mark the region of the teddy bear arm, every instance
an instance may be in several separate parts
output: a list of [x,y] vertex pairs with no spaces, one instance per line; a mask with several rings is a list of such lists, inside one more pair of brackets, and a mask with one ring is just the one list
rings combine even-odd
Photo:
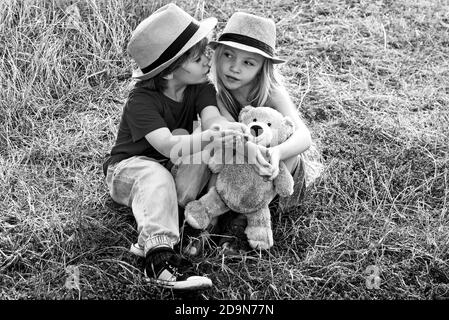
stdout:
[[198,200],[193,201],[187,204],[185,208],[185,216],[187,223],[196,229],[206,229],[210,224],[212,219],[225,213],[230,210],[223,201],[217,192],[216,188],[214,187],[209,189],[208,193],[203,196]]
[[293,194],[294,182],[293,178],[291,174],[283,161],[280,161],[279,166],[279,173],[278,175],[274,180],[275,191],[281,196],[284,197],[291,196],[289,195]]

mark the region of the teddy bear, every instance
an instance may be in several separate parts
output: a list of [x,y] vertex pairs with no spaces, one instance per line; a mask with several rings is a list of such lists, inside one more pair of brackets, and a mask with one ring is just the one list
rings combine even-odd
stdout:
[[273,180],[269,180],[259,175],[254,168],[254,164],[247,163],[245,155],[245,140],[267,147],[272,147],[285,141],[295,130],[295,124],[289,117],[285,117],[275,109],[268,107],[259,107],[245,106],[239,114],[239,121],[247,125],[251,134],[236,140],[231,150],[226,147],[219,149],[215,148],[207,162],[211,171],[218,174],[215,186],[209,189],[207,193],[199,199],[188,203],[185,208],[186,222],[194,228],[199,229],[204,229],[208,226],[212,219],[230,210],[247,215],[247,226],[245,230],[250,246],[255,249],[270,249],[273,245],[273,237],[269,204],[278,193],[282,197],[287,197],[293,193],[294,179],[282,160],[279,164],[279,173]]

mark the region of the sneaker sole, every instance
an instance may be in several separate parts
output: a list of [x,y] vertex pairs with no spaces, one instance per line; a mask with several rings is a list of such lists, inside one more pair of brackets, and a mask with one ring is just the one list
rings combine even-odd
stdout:
[[180,281],[174,282],[155,279],[151,278],[147,276],[145,270],[145,281],[152,284],[165,288],[175,290],[181,290],[185,291],[192,290],[204,290],[212,287],[212,281],[207,278],[199,276],[192,276],[188,278],[184,281]]

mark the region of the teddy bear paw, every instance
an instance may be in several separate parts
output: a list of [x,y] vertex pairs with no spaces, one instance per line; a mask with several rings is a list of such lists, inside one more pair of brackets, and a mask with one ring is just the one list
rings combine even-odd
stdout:
[[279,196],[283,197],[287,197],[293,194],[294,190],[293,185],[289,186],[287,186],[283,188],[279,188],[277,191],[279,195]]
[[267,250],[273,246],[273,238],[272,231],[270,228],[256,227],[248,227],[245,231],[246,235],[247,235],[248,241],[251,247],[255,249],[262,249]]
[[196,200],[187,204],[185,208],[185,219],[189,225],[196,229],[204,229],[210,224],[210,219],[207,212],[207,209],[200,201]]
[[293,194],[294,190],[294,182],[293,178],[291,174],[287,174],[285,170],[284,170],[280,173],[276,179],[275,184],[275,189],[278,194],[282,197],[287,197]]

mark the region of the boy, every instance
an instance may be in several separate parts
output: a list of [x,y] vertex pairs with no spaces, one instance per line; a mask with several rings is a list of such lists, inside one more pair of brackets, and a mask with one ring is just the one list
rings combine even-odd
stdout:
[[[170,171],[172,164],[202,150],[212,140],[226,139],[244,130],[240,124],[229,122],[221,116],[216,105],[216,93],[212,84],[208,83],[209,61],[204,54],[207,43],[206,35],[214,28],[217,22],[216,18],[209,18],[199,22],[174,4],[168,4],[155,12],[139,24],[132,34],[127,51],[140,68],[133,73],[133,77],[139,81],[130,93],[122,115],[115,145],[104,165],[106,181],[111,197],[118,203],[131,207],[137,223],[138,247],[142,249],[145,257],[145,276],[148,281],[167,288],[191,290],[211,287],[212,283],[208,277],[192,275],[192,264],[175,252],[172,248],[179,240],[178,204],[184,206],[195,198],[208,181],[210,174],[205,164],[180,165],[174,178]],[[202,132],[193,133],[193,124],[200,114]],[[219,132],[209,129],[214,123],[227,130]],[[182,150],[184,154],[178,154],[178,150]]]

